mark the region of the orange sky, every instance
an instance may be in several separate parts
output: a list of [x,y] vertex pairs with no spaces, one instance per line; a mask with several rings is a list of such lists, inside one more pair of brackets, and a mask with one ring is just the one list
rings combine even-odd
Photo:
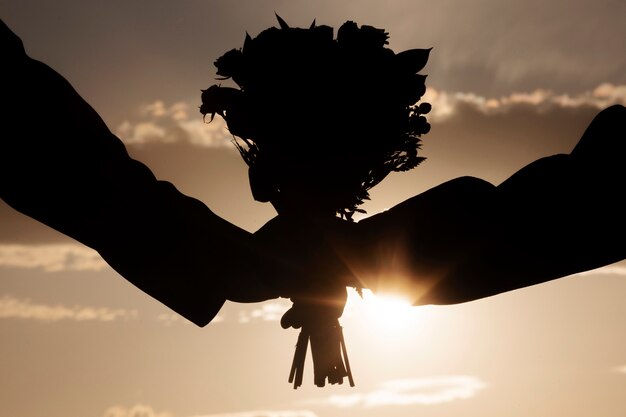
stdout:
[[[277,320],[290,303],[285,299],[250,305],[227,303],[215,321],[201,329],[177,316],[117,275],[92,251],[0,204],[0,417],[158,417],[227,416],[231,417],[442,416],[623,417],[626,413],[625,263],[457,306],[411,308],[381,324],[368,301],[352,297],[342,321],[356,385],[314,388],[309,360],[302,387],[294,391],[286,381],[298,331],[281,329]],[[245,167],[219,120],[204,126],[198,109],[200,90],[214,82],[213,60],[224,52],[241,45],[246,31],[253,35],[275,23],[274,11],[294,26],[308,26],[312,20],[336,27],[347,19],[388,29],[393,50],[434,46],[427,68],[427,100],[433,104],[432,131],[423,138],[425,163],[409,173],[391,175],[372,191],[367,213],[376,213],[442,182],[461,175],[475,175],[497,184],[535,158],[570,151],[596,111],[612,103],[626,104],[625,3],[611,0],[524,2],[485,0],[473,2],[273,1],[100,2],[3,0],[0,17],[23,39],[27,52],[61,72],[101,115],[112,130],[125,141],[131,155],[147,164],[159,178],[171,181],[182,191],[201,200],[220,216],[254,232],[275,214],[270,206],[252,201]]]

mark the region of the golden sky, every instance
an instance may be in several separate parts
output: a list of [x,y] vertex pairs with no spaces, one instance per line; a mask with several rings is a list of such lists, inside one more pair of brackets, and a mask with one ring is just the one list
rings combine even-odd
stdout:
[[[322,417],[349,416],[590,417],[623,417],[626,413],[626,302],[626,262],[458,306],[400,308],[393,317],[383,315],[372,300],[352,295],[342,321],[356,386],[313,387],[309,356],[303,386],[296,391],[286,382],[298,331],[281,329],[277,321],[291,302],[280,299],[257,304],[226,304],[215,321],[199,329],[122,279],[91,250],[0,204],[0,417]],[[371,215],[451,178],[470,174],[498,184],[524,165],[540,157],[570,151],[597,111],[613,103],[626,104],[625,2],[617,0],[539,1],[478,0],[474,1],[199,1],[69,1],[1,0],[0,16],[23,40],[28,53],[63,74],[126,144],[131,155],[147,164],[159,178],[171,181],[182,191],[201,200],[217,214],[252,232],[275,215],[271,207],[251,199],[246,169],[220,119],[207,126],[198,111],[201,90],[215,83],[213,61],[227,50],[241,46],[247,30],[253,36],[275,23],[275,11],[293,26],[308,26],[313,20],[336,28],[347,19],[387,29],[392,50],[434,47],[424,73],[428,73],[426,101],[433,103],[432,131],[423,138],[424,163],[410,173],[393,174],[374,189],[365,208]],[[16,135],[27,138],[28,126]]]

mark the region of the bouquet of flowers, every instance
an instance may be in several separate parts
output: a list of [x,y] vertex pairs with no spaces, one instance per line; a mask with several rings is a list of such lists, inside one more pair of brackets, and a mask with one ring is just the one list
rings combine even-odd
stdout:
[[230,50],[215,61],[218,76],[234,81],[238,88],[214,85],[203,91],[200,111],[204,116],[218,114],[224,118],[231,133],[241,141],[234,141],[248,166],[251,189],[256,201],[271,202],[279,213],[337,214],[350,220],[360,204],[369,198],[368,191],[393,171],[407,171],[417,166],[424,158],[418,155],[421,136],[429,131],[430,126],[424,115],[430,111],[429,103],[417,103],[425,92],[425,75],[417,74],[427,63],[430,49],[412,49],[397,54],[387,47],[389,35],[384,30],[348,21],[339,28],[335,39],[332,27],[312,25],[307,29],[290,27],[279,17],[280,28],[272,27],[263,31],[255,39],[246,34],[243,48]]
[[[280,216],[302,219],[337,216],[351,222],[355,212],[364,212],[357,207],[370,197],[368,191],[393,171],[405,171],[415,168],[424,158],[418,154],[421,137],[431,129],[425,117],[432,107],[427,103],[418,103],[425,92],[425,75],[417,74],[427,63],[430,49],[413,49],[397,53],[388,48],[388,33],[381,29],[348,21],[339,28],[335,38],[333,27],[313,24],[308,28],[292,28],[277,15],[279,26],[266,29],[254,38],[247,34],[242,48],[230,50],[216,60],[217,74],[222,81],[230,79],[237,86],[231,87],[215,84],[202,92],[200,112],[212,120],[216,114],[224,118],[242,157],[249,167],[249,179],[253,196],[257,201],[272,202]],[[345,376],[354,385],[339,320],[345,304],[345,287],[330,288],[320,281],[318,291],[305,297],[292,297],[294,305],[281,319],[282,327],[301,328],[289,380],[297,388],[301,383],[307,345],[311,343],[316,385],[342,383]]]

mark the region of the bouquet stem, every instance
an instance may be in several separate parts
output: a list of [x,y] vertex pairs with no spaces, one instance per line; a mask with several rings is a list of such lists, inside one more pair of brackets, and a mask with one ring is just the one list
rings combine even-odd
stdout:
[[294,390],[302,384],[306,355],[309,342],[313,359],[314,377],[314,384],[319,387],[324,387],[327,381],[331,384],[343,384],[344,377],[348,377],[350,386],[355,386],[347,354],[342,328],[337,319],[328,322],[309,324],[304,324],[298,337],[289,378],[289,382],[294,384]]

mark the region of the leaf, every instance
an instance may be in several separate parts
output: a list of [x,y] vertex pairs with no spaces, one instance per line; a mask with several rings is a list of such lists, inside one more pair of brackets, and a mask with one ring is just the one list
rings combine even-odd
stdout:
[[248,32],[246,32],[246,36],[244,42],[243,49],[244,54],[246,50],[251,45],[252,41],[252,39]]
[[413,49],[404,51],[396,54],[395,58],[400,67],[408,72],[412,73],[416,73],[423,69],[427,63],[429,56],[429,54],[432,48],[427,49]]
[[216,74],[224,77],[228,78],[239,73],[241,69],[242,65],[243,56],[241,50],[237,49],[232,49],[217,59],[214,64],[217,69]]
[[275,12],[275,15],[278,21],[279,25],[281,29],[290,29],[289,25],[277,14]]
[[371,42],[372,46],[381,47],[388,44],[389,34],[383,29],[367,25],[361,25],[361,32],[364,38]]
[[337,32],[337,40],[340,44],[345,42],[348,43],[354,38],[356,33],[358,32],[358,28],[357,24],[353,21],[347,21],[341,25]]

